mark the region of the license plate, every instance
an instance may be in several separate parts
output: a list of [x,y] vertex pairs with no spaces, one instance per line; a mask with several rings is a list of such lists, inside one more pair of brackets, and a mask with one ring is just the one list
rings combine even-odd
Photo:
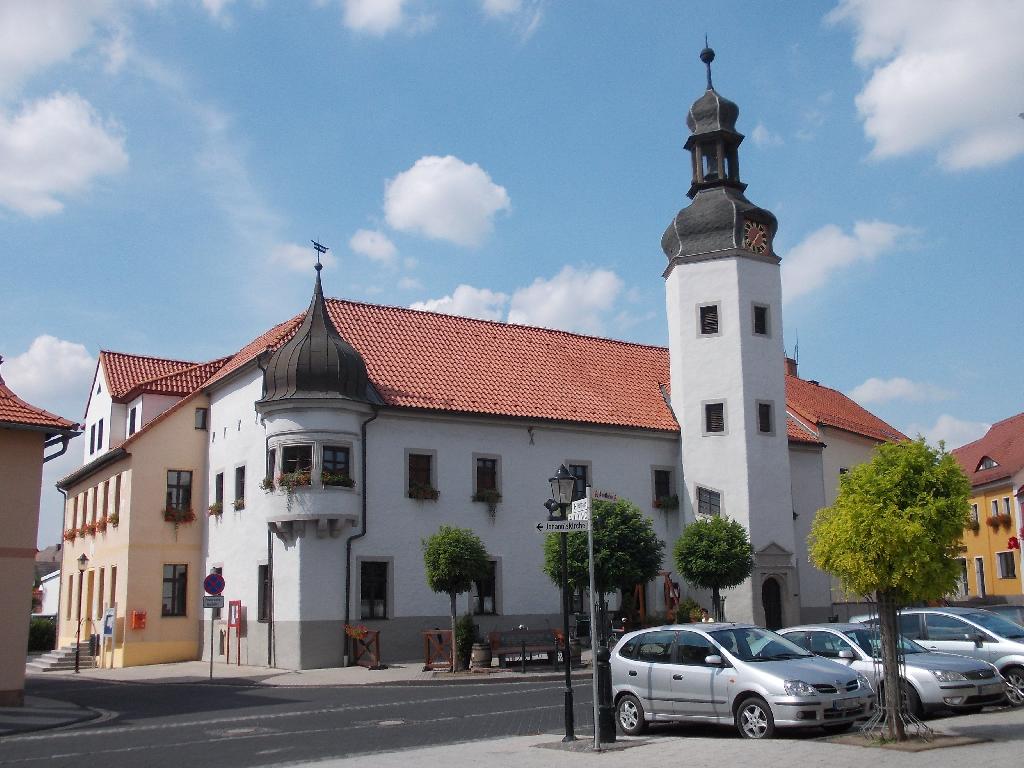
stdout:
[[980,690],[981,695],[990,695],[998,693],[1003,692],[1004,688],[1003,684],[993,684],[982,686]]
[[855,709],[860,706],[860,701],[856,699],[848,699],[846,700],[834,700],[832,707],[835,710],[842,710]]

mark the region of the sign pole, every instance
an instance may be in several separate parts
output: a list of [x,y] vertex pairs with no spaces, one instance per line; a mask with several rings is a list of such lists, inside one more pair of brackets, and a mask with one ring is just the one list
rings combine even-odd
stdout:
[[210,612],[210,669],[209,676],[212,681],[213,678],[214,645],[214,629],[213,610],[211,607]]
[[590,620],[590,633],[592,660],[592,687],[594,731],[594,751],[601,751],[599,727],[599,706],[598,683],[597,654],[598,649],[597,630],[597,621],[595,613],[595,603],[598,598],[595,587],[595,564],[594,560],[593,511],[591,497],[591,485],[586,485],[586,496],[590,518],[587,532],[588,538],[589,585],[590,599],[589,604]]

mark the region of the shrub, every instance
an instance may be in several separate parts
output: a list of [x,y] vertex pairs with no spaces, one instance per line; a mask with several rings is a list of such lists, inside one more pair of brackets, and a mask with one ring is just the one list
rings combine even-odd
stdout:
[[49,651],[55,649],[56,637],[56,625],[55,621],[45,618],[31,618],[30,623],[28,642],[28,651],[31,652]]
[[473,643],[477,641],[476,627],[471,614],[467,613],[458,619],[455,630],[455,646],[456,652],[460,661],[460,667],[464,669],[468,667],[471,655]]

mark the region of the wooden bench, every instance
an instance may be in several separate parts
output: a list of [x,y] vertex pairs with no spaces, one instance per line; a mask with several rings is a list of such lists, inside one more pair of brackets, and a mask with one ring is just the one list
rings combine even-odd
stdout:
[[554,629],[514,629],[513,630],[495,631],[490,632],[488,636],[492,657],[498,657],[500,666],[506,666],[506,656],[512,656],[520,657],[524,654],[545,653],[552,666],[556,663],[558,655],[558,642]]

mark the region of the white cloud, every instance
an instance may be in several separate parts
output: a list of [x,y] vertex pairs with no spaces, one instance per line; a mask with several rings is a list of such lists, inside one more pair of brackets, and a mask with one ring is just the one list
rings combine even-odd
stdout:
[[349,242],[350,249],[375,261],[388,264],[394,263],[397,253],[397,248],[387,236],[380,231],[360,229],[352,237]]
[[[434,16],[426,13],[414,14],[408,13],[408,7],[413,4],[410,0],[341,0],[344,26],[354,32],[380,37],[392,32],[400,30],[410,34],[415,34],[432,28],[436,20]],[[326,5],[329,0],[318,0],[318,4]]]
[[225,21],[224,11],[226,7],[232,4],[235,0],[202,0],[202,4],[213,19],[220,21]]
[[768,130],[762,122],[758,122],[751,134],[751,138],[757,146],[777,146],[783,143],[781,136]]
[[[312,247],[291,243],[281,243],[272,248],[270,254],[270,260],[272,264],[280,265],[292,271],[301,272],[311,272],[316,262],[316,254]],[[329,250],[326,254],[322,254],[320,258],[321,263],[328,267],[335,267],[338,261]]]
[[523,42],[527,41],[536,31],[542,22],[544,13],[544,4],[542,0],[481,0],[481,7],[484,14],[490,18],[509,24]]
[[985,434],[991,425],[986,423],[961,420],[947,414],[941,414],[932,426],[912,424],[904,432],[910,436],[923,435],[930,444],[937,445],[940,440],[944,441],[947,451],[977,440]]
[[613,272],[601,268],[589,271],[566,265],[559,273],[549,280],[537,278],[530,286],[516,290],[512,296],[508,318],[509,322],[541,326],[601,335],[606,329],[606,318],[613,312],[615,303],[623,288],[623,281]]
[[411,304],[409,308],[437,312],[446,314],[473,317],[481,319],[500,321],[508,300],[507,294],[460,284],[452,294],[444,297]]
[[114,0],[4,0],[0,4],[0,95],[15,91],[22,82],[37,71],[69,58],[92,39],[96,26],[112,13]]
[[422,288],[422,284],[417,278],[406,276],[399,279],[398,284],[399,289],[406,290],[418,290]]
[[845,0],[826,18],[835,23],[846,23],[854,27],[856,64],[871,70],[868,81],[855,100],[867,136],[873,143],[872,158],[887,158],[925,150],[934,151],[940,165],[950,171],[999,164],[1024,152],[1024,125],[1017,116],[1020,96],[1024,91],[1024,48],[1018,39],[1024,24],[1024,4],[1016,0],[988,0],[979,3],[954,0]]
[[954,394],[949,391],[925,382],[916,382],[903,377],[895,377],[887,379],[872,377],[856,387],[848,393],[852,399],[863,405],[871,403],[883,403],[895,400],[916,402],[935,401],[949,399]]
[[0,367],[0,373],[8,385],[19,397],[32,404],[74,421],[80,420],[96,364],[96,360],[82,344],[68,341],[46,334],[36,337],[25,352],[7,360]]
[[468,246],[478,246],[493,229],[493,220],[497,212],[510,208],[510,200],[505,188],[495,184],[487,173],[477,164],[468,164],[456,157],[423,156],[412,167],[386,182],[385,213],[389,225],[399,231],[420,233],[428,237]]
[[87,189],[96,177],[117,173],[129,164],[122,133],[115,123],[101,119],[89,103],[75,93],[58,93],[47,98],[27,104],[18,115],[9,117],[0,112],[0,204],[30,216],[40,216],[59,212],[64,206],[57,197],[79,193]]
[[844,233],[836,225],[827,225],[809,234],[806,238],[791,249],[782,259],[782,280],[785,299],[790,301],[822,287],[836,271],[848,268],[858,263],[871,262],[887,252],[899,250],[916,237],[917,231],[912,228],[880,221],[855,222],[852,235]]

